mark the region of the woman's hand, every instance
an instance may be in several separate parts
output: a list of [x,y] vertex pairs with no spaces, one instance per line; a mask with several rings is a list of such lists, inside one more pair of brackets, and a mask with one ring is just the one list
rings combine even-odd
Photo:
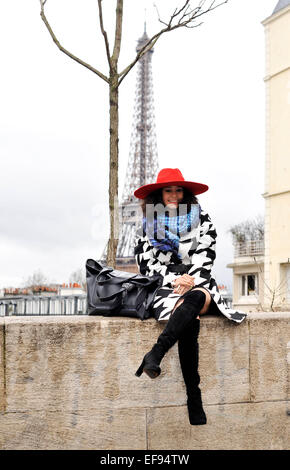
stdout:
[[195,285],[194,281],[194,277],[191,276],[187,274],[185,274],[175,279],[175,280],[172,284],[174,288],[173,292],[177,294],[182,295],[186,292],[190,290]]

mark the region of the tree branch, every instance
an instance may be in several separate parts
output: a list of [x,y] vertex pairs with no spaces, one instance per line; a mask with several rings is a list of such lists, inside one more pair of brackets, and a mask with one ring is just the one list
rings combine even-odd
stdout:
[[103,19],[102,4],[102,0],[98,0],[99,14],[100,25],[101,31],[104,37],[106,52],[110,70],[112,70],[112,64],[110,54],[109,44],[107,34],[105,30],[104,31]]
[[162,20],[161,19],[157,8],[155,4],[158,16],[158,21],[166,26],[148,40],[148,41],[138,52],[135,58],[119,75],[119,85],[134,66],[144,54],[150,50],[164,33],[183,27],[192,28],[200,26],[203,23],[191,24],[199,17],[211,11],[228,2],[228,0],[224,0],[220,3],[216,4],[216,0],[212,0],[210,4],[206,9],[202,10],[207,0],[201,0],[198,6],[192,9],[190,5],[190,0],[186,0],[185,2],[179,10],[176,8],[167,22]]
[[107,77],[92,66],[77,57],[70,52],[61,45],[55,35],[46,17],[44,11],[44,6],[47,0],[40,0],[41,10],[40,15],[46,26],[53,40],[61,52],[65,53],[69,57],[93,72],[101,78],[108,83],[109,83],[109,79]]
[[[203,10],[204,5],[205,5],[207,0],[201,0],[198,6],[192,9],[190,5],[190,0],[186,0],[182,7],[177,11],[176,9],[167,23],[161,20],[159,13],[158,14],[158,18],[161,23],[166,25],[172,30],[181,27],[188,27],[188,25],[196,20],[197,18],[214,10],[220,6],[228,2],[228,0],[225,0],[217,4],[216,5],[216,0],[212,0],[209,6]],[[173,20],[177,19],[179,15],[180,16],[176,24],[172,26]],[[194,27],[192,25],[189,27]]]
[[156,34],[140,49],[132,63],[127,66],[119,75],[119,86],[125,77],[134,66],[145,53],[152,49],[155,44],[161,35],[166,31],[167,31],[167,28],[165,28]]
[[116,67],[119,58],[121,45],[122,30],[123,10],[123,0],[117,0],[116,15],[115,37],[113,52],[111,59],[114,67]]

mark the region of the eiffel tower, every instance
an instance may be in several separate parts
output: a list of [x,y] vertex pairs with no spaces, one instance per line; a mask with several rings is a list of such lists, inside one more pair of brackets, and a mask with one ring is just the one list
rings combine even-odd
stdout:
[[[152,73],[152,60],[153,50],[151,49],[142,56],[138,63],[133,122],[130,145],[129,158],[127,166],[126,174],[121,203],[119,209],[119,217],[120,221],[119,240],[116,256],[116,268],[120,270],[137,272],[137,268],[134,255],[134,247],[136,235],[136,228],[141,221],[142,213],[140,206],[140,202],[133,194],[136,189],[141,186],[155,181],[158,171],[158,159],[155,126]],[[138,40],[136,49],[137,53],[146,44],[149,39],[146,30],[146,22],[145,24],[143,36]],[[102,257],[102,261],[106,259],[105,252]]]

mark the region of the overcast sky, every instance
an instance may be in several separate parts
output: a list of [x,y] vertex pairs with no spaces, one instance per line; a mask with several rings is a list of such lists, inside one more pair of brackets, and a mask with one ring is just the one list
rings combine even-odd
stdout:
[[[1,40],[0,135],[1,174],[0,197],[0,287],[19,286],[36,271],[41,270],[51,282],[68,282],[71,273],[84,265],[87,258],[99,258],[107,240],[109,228],[108,207],[108,86],[104,81],[60,52],[52,41],[39,15],[40,9],[38,0],[2,0],[0,8],[0,36]],[[209,184],[210,190],[199,197],[200,205],[208,211],[218,230],[217,255],[214,271],[217,281],[232,287],[232,271],[225,266],[233,260],[232,241],[227,229],[232,225],[264,213],[265,103],[265,37],[261,21],[272,14],[277,0],[229,0],[228,4],[203,17],[204,24],[194,29],[177,30],[162,37],[155,47],[153,58],[153,75],[157,141],[160,167],[180,168],[186,179]],[[107,74],[104,44],[99,30],[96,0],[47,0],[47,16],[61,44],[73,53]],[[124,11],[124,21],[120,69],[124,68],[134,58],[136,41],[143,33],[146,6],[147,33],[151,35],[160,28],[152,0],[126,0]],[[123,187],[129,150],[133,114],[136,73],[135,67],[120,86],[120,195]],[[161,17],[166,18],[174,6],[183,4],[183,0],[156,0]],[[113,32],[115,0],[107,0],[104,21],[109,34]]]

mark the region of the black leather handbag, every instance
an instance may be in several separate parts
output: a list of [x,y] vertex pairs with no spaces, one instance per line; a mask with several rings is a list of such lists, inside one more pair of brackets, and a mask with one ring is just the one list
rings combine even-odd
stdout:
[[86,263],[87,295],[87,313],[90,315],[113,316],[123,316],[137,318],[143,320],[153,316],[151,307],[153,302],[156,291],[162,284],[162,279],[160,275],[150,276],[146,276],[139,274],[120,271],[103,265],[92,259],[88,259]]

